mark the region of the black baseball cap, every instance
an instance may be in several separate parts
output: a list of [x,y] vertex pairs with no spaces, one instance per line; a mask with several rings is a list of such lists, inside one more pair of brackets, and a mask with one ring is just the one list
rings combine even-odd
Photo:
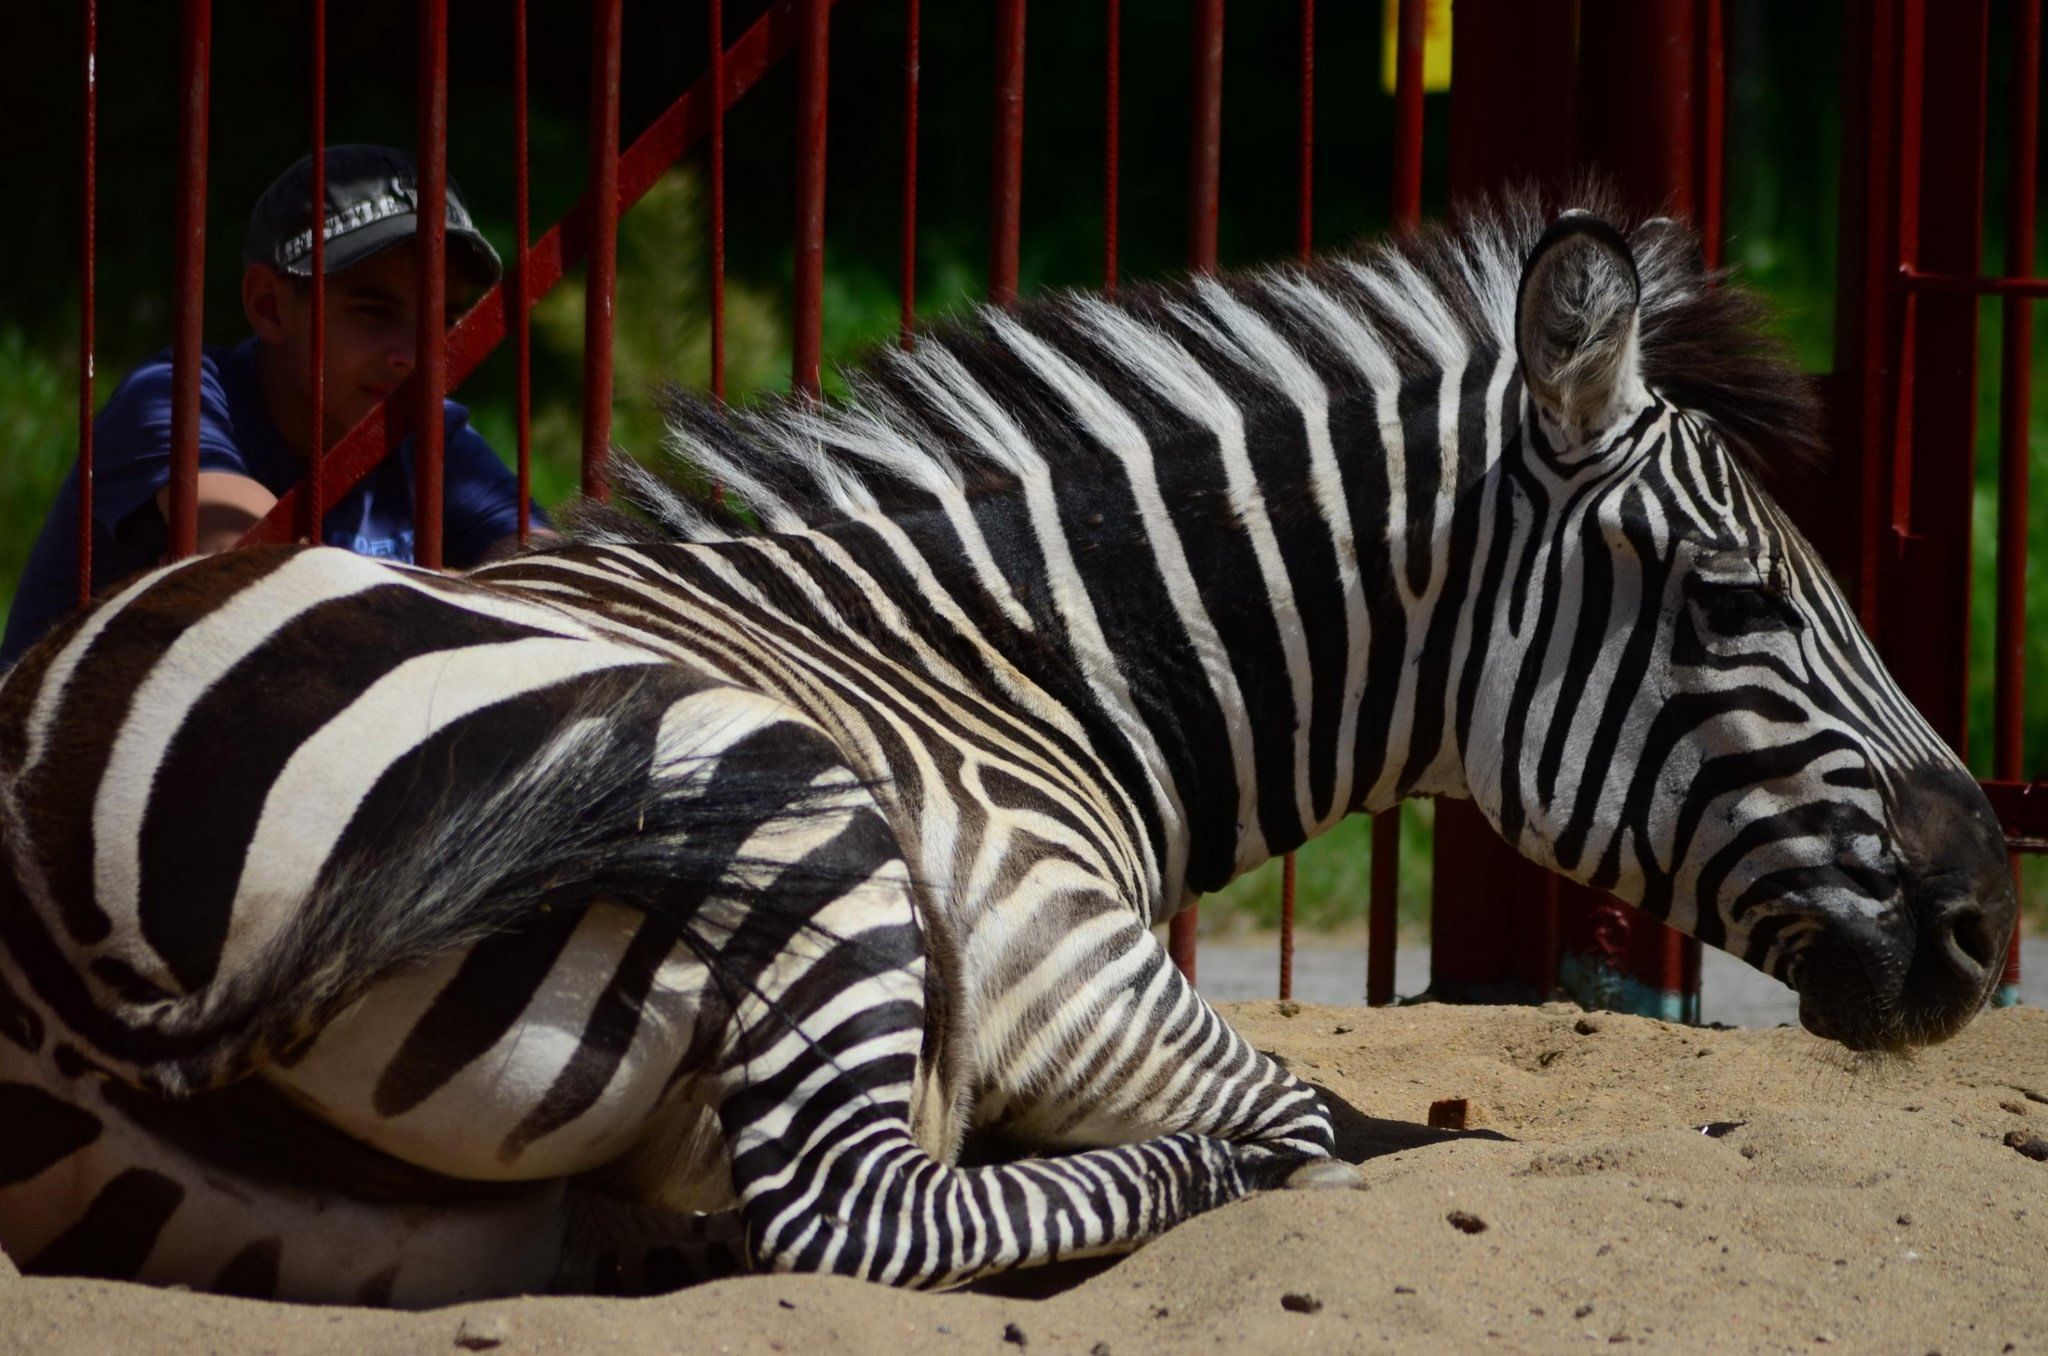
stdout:
[[[414,157],[401,150],[376,145],[343,144],[325,150],[324,271],[331,276],[417,235],[418,177]],[[260,195],[252,212],[243,251],[244,266],[262,264],[294,277],[310,278],[312,157],[308,155],[289,168]],[[498,255],[477,230],[452,177],[447,180],[445,199],[446,242],[451,266],[480,289],[497,282],[503,271]]]

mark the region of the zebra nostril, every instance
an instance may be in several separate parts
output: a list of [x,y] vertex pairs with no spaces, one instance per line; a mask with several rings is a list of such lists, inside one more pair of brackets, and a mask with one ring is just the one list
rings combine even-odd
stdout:
[[1979,973],[1990,970],[2000,959],[2005,939],[1996,934],[1981,903],[1973,897],[1950,901],[1938,913],[1938,926],[1949,941],[1952,951],[1967,959]]

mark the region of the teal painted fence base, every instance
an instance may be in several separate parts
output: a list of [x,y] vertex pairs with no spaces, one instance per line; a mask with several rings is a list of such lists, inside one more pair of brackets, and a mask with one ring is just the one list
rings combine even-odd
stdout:
[[1593,957],[1566,954],[1559,964],[1559,987],[1582,1007],[1646,1016],[1674,1022],[1697,1024],[1699,1020],[1699,995],[1657,989],[1619,971]]

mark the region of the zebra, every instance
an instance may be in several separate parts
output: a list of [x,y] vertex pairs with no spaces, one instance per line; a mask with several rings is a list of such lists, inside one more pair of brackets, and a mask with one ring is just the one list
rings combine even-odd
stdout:
[[1821,561],[1760,486],[1763,472],[1817,453],[1811,393],[1769,340],[1759,302],[1706,270],[1686,228],[1589,199],[1554,217],[1528,196],[1318,262],[982,311],[850,373],[846,400],[735,410],[672,394],[670,450],[744,507],[707,507],[627,463],[619,471],[645,516],[590,509],[572,541],[453,577],[305,547],[184,560],[121,585],[21,660],[0,694],[0,1245],[30,1273],[94,1274],[263,1296],[410,1305],[552,1288],[649,1290],[735,1270],[830,1272],[923,1288],[1133,1246],[1194,1214],[1265,1188],[1356,1185],[1319,1092],[1241,1039],[1177,973],[1153,929],[1200,895],[1352,814],[1418,796],[1469,797],[1515,848],[1791,983],[1807,1029],[1856,1050],[1896,1050],[1952,1035],[1987,999],[2016,910],[1997,825],[1975,782],[1891,683]]

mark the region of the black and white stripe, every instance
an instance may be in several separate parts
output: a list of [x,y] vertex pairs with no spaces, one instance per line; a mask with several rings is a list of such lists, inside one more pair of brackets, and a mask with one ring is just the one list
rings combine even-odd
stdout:
[[[754,531],[628,472],[660,529],[593,512],[577,543],[448,579],[327,551],[260,551],[183,564],[127,586],[31,654],[0,686],[0,1101],[32,1129],[0,1155],[0,1243],[28,1265],[298,1296],[416,1303],[551,1284],[658,1285],[733,1265],[829,1270],[915,1285],[1132,1245],[1195,1211],[1290,1177],[1345,1180],[1318,1097],[1231,1032],[1176,974],[1150,930],[1188,900],[1352,813],[1415,795],[1470,795],[1517,846],[1798,984],[1813,1028],[1860,1047],[1940,1038],[1981,1003],[2012,910],[1994,826],[1968,778],[1890,684],[1820,564],[1759,487],[1753,469],[1807,445],[1804,388],[1758,337],[1753,304],[1705,275],[1681,230],[1503,212],[1324,264],[986,314],[855,374],[849,404],[740,413],[675,398],[675,451],[746,503]],[[955,1166],[972,1129],[1066,1155],[993,1167]]]

